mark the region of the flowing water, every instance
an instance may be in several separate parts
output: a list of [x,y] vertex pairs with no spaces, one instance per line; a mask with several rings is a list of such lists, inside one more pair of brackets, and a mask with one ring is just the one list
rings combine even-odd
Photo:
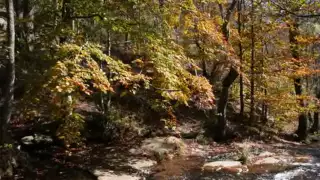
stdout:
[[308,163],[306,164],[296,164],[297,166],[289,170],[277,173],[252,174],[238,174],[240,175],[231,174],[217,173],[212,175],[208,175],[202,174],[196,176],[192,176],[181,178],[182,179],[192,179],[197,180],[195,179],[204,180],[320,180],[320,163]]
[[[320,163],[317,163],[313,164],[302,164],[296,167],[286,171],[277,173],[272,173],[256,174],[252,173],[235,175],[237,174],[230,174],[219,172],[212,174],[206,174],[194,172],[190,173],[186,173],[185,175],[181,176],[174,176],[165,178],[164,179],[173,180],[320,180]],[[154,179],[163,179],[163,178],[147,178],[151,180]]]
[[[205,175],[201,175],[195,178],[194,177],[184,178],[187,179],[220,180],[258,180],[320,180],[320,143],[311,147],[291,147],[290,150],[300,154],[311,155],[313,158],[311,162],[305,163],[293,163],[283,169],[276,165],[272,168],[266,167],[266,169],[270,169],[269,173],[246,174],[234,175],[227,174]],[[278,168],[278,171],[271,171]]]
[[[209,173],[204,173],[199,169],[186,170],[182,173],[183,175],[176,176],[168,174],[165,176],[157,177],[156,175],[146,179],[155,180],[163,180],[161,179],[170,180],[320,180],[320,150],[319,146],[309,148],[304,148],[290,149],[295,152],[300,153],[307,155],[311,155],[314,159],[310,162],[306,163],[293,163],[289,165],[284,166],[278,165],[269,165],[252,169],[248,172],[252,173],[234,174],[230,174],[221,172]],[[176,167],[174,166],[166,165],[169,170],[175,169],[179,169],[183,164],[187,164],[191,162],[180,161]]]

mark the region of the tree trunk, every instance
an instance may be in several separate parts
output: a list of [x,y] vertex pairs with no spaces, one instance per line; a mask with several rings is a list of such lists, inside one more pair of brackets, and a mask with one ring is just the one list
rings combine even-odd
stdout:
[[8,125],[11,118],[13,104],[14,94],[15,72],[15,28],[14,15],[14,11],[13,0],[7,0],[8,25],[8,53],[9,51],[8,57],[9,57],[7,65],[6,63],[7,73],[7,84],[5,92],[5,97],[2,109],[2,112],[0,120],[1,131],[0,134],[0,144],[3,144],[8,143],[9,139],[7,129],[8,131]]
[[[111,37],[111,33],[109,29],[108,31],[108,56],[111,57],[111,50],[112,46]],[[111,106],[111,98],[112,98],[111,94],[112,96],[111,92],[108,92],[107,102],[106,109],[108,111],[110,110]],[[111,75],[112,73],[109,68],[108,77],[110,79],[111,79]]]
[[[263,103],[262,107],[263,105],[262,112],[262,121],[265,125],[268,121],[268,107],[266,103],[264,101]],[[264,89],[263,92],[264,90],[264,95],[267,96],[267,91],[265,87]]]
[[[242,73],[243,69],[243,54],[242,39],[241,40],[242,34],[242,24],[241,20],[242,12],[242,6],[243,0],[242,0],[238,2],[238,33],[240,37],[239,46],[239,50],[240,68],[240,72]],[[244,90],[243,77],[240,73],[239,87],[240,85],[240,114],[242,120],[244,113]]]
[[[261,113],[262,118],[261,119],[263,124],[267,124],[268,120],[267,113],[268,115],[268,109],[267,104],[265,100],[263,100],[262,105],[262,115]],[[261,80],[262,82],[266,81],[264,79],[264,71],[265,65],[264,58],[265,57],[261,57]],[[263,86],[262,91],[265,97],[267,96],[267,88]],[[265,44],[264,44],[262,48],[262,55],[264,56],[265,50],[264,52],[265,47],[267,49],[267,48]],[[266,53],[268,53],[268,52],[266,49]]]
[[[305,112],[301,112],[299,115],[299,123],[297,133],[300,140],[305,140],[307,138],[308,134],[308,127],[309,125],[307,116]],[[303,95],[302,94],[302,82],[301,78],[296,78],[294,81],[296,95],[299,96]],[[301,107],[304,107],[305,105],[304,100],[300,99],[299,102]]]
[[314,119],[313,124],[311,129],[311,133],[315,133],[319,132],[320,128],[319,125],[320,127],[319,118],[319,112],[315,112],[314,115]]
[[229,90],[233,82],[235,81],[239,74],[235,69],[236,68],[231,68],[228,74],[224,80],[223,81],[223,86],[222,90],[218,104],[218,116],[217,131],[217,135],[216,139],[219,140],[224,140],[226,136],[227,121],[226,118],[226,109],[229,96]]
[[[234,82],[238,76],[239,74],[235,68],[231,66],[229,72],[222,82],[222,89],[218,103],[217,111],[218,115],[216,130],[216,140],[220,141],[225,139],[226,137],[227,122],[226,115],[226,109],[229,97],[229,90],[231,86]],[[238,1],[237,0],[233,0],[228,9],[225,17],[222,18],[224,18],[224,22],[222,26],[222,32],[227,42],[228,42],[229,35],[229,31],[228,26],[231,15]]]
[[[71,0],[63,0],[62,3],[62,9],[61,16],[63,24],[64,27],[70,29],[68,28],[72,29],[73,27],[73,20],[71,18],[72,14],[72,10],[70,6]],[[64,43],[68,41],[69,39],[68,37],[64,35],[65,36],[60,36],[59,39],[59,43]]]
[[[320,125],[319,116],[319,112],[320,106],[318,106],[317,109],[318,109],[314,114],[314,118],[312,128],[311,126],[311,131],[312,133],[316,133],[320,131]],[[316,95],[316,99],[317,98],[319,102],[320,100],[320,92],[318,88],[317,87]],[[319,84],[316,85],[319,86]]]
[[255,43],[254,26],[254,2],[255,1],[251,0],[251,63],[250,72],[251,76],[250,83],[250,123],[253,123],[255,118],[254,116],[255,110],[255,100],[254,96],[255,96],[254,92],[255,88]]
[[205,77],[209,77],[207,70],[207,63],[205,59],[202,60],[202,64],[203,76]]
[[[309,124],[309,128],[311,129],[311,126],[310,125],[313,125],[314,120],[313,119],[312,114],[313,113],[309,112],[308,111],[307,116]],[[307,103],[306,106],[308,106]]]
[[28,19],[28,21],[24,23],[25,38],[26,46],[26,47],[29,52],[33,51],[32,40],[33,42],[34,36],[33,32],[34,28],[34,22],[33,24],[34,16],[34,9],[32,5],[34,3],[30,1],[32,0],[23,0],[23,18]]
[[11,118],[13,102],[14,94],[15,70],[15,33],[14,10],[14,5],[13,0],[6,0],[7,14],[8,30],[7,34],[8,42],[8,56],[9,58],[6,64],[7,76],[7,83],[5,89],[5,93],[4,102],[1,110],[0,119],[0,147],[0,162],[0,179],[7,176],[12,177],[13,175],[13,160],[12,148],[7,148],[6,145],[11,143],[11,140],[9,136],[8,129],[9,122]]
[[[289,36],[291,53],[293,58],[297,60],[299,60],[298,43],[296,38],[299,34],[298,30],[298,26],[297,22],[296,22],[289,26]],[[308,120],[307,115],[305,112],[301,112],[299,115],[299,123],[297,131],[297,134],[300,140],[304,140],[307,138],[308,134]],[[298,97],[302,95],[302,78],[300,77],[296,77],[294,80],[294,82],[295,92]],[[299,103],[301,107],[305,107],[305,103],[303,99],[299,99]],[[301,64],[297,64],[298,66]]]

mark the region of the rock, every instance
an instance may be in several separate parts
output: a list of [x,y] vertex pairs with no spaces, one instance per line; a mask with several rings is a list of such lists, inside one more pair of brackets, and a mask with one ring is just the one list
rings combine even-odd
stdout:
[[165,158],[168,160],[172,160],[174,158],[174,154],[167,154]]
[[50,136],[39,134],[34,134],[32,137],[32,135],[30,136],[26,136],[22,138],[21,139],[22,144],[27,145],[39,144],[41,143],[45,144],[49,144],[53,142],[53,140]]
[[312,161],[312,157],[310,156],[297,156],[295,157],[294,158],[294,162],[303,163],[307,163],[311,161]]
[[182,139],[172,136],[168,137],[159,137],[151,138],[144,140],[140,148],[138,148],[139,152],[137,152],[138,150],[131,150],[129,151],[135,154],[142,154],[150,156],[156,156],[156,158],[162,159],[166,158],[167,155],[171,154],[184,155],[185,153],[186,145],[183,141]]
[[132,160],[129,162],[129,166],[130,166],[135,169],[143,173],[147,173],[147,175],[150,171],[151,167],[155,165],[156,163],[157,165],[157,162],[153,160],[146,160],[148,159],[142,160],[144,159],[140,160],[136,159],[137,160]]
[[279,159],[274,157],[268,157],[260,159],[259,159],[252,164],[258,165],[259,163],[259,165],[264,164],[277,164],[283,162]]
[[180,133],[183,138],[189,139],[196,138],[201,131],[201,129],[202,125],[200,121],[189,121],[191,122],[186,122],[177,127],[177,131]]
[[248,167],[244,165],[245,166],[233,167],[225,167],[220,170],[221,171],[228,173],[233,173],[237,174],[244,173],[248,172]]
[[[197,147],[193,148],[190,150],[190,155],[195,156],[206,157],[208,154],[208,152],[203,149],[201,149]],[[211,157],[208,156],[209,160]]]
[[123,174],[115,173],[112,171],[95,170],[94,170],[93,174],[97,177],[98,180],[138,180],[142,178],[140,177],[127,174]]
[[34,137],[32,136],[26,136],[21,139],[22,144],[27,145],[35,144],[34,143]]
[[137,155],[141,152],[140,151],[134,148],[130,148],[132,149],[129,149],[129,153],[134,154],[132,155]]
[[175,129],[169,129],[165,128],[162,133],[163,133],[164,136],[171,136],[179,138],[181,138],[181,136],[180,132]]
[[44,143],[48,144],[53,142],[53,139],[49,136],[40,134],[36,134],[34,135],[35,139],[34,138],[35,142],[39,144],[40,143]]
[[[242,165],[240,161],[235,161],[227,160],[225,161],[213,161],[215,162],[206,163],[204,164],[202,169],[205,171],[218,171],[222,169],[230,170],[231,172],[230,168],[239,168],[243,166]],[[233,171],[235,169],[231,170]]]
[[266,157],[275,156],[275,153],[270,152],[266,151],[261,153],[257,156],[262,157]]

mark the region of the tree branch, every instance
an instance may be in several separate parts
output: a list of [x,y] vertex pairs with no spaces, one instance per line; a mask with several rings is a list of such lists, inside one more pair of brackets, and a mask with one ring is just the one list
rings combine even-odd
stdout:
[[229,7],[228,8],[225,16],[224,18],[223,8],[221,4],[218,4],[221,14],[223,21],[224,21],[221,30],[222,28],[222,32],[226,40],[230,39],[229,38],[229,34],[228,25],[232,14],[238,1],[239,0],[233,0]]
[[230,19],[232,13],[235,8],[236,3],[237,5],[238,0],[233,0],[229,7],[228,8],[226,12],[226,14],[225,14],[223,9],[222,4],[218,3],[220,4],[218,4],[222,19],[226,22],[228,22]]
[[218,5],[220,12],[221,18],[224,19],[225,19],[224,15],[224,11],[222,6],[223,5],[219,3]]
[[320,13],[318,14],[298,14],[292,11],[290,11],[290,10],[283,7],[279,4],[273,1],[270,2],[272,3],[282,10],[288,13],[297,17],[306,18],[313,18],[320,17]]
[[232,12],[233,14],[233,10],[234,10],[236,5],[238,1],[239,0],[233,0],[228,9],[226,13],[227,13],[225,18],[227,22],[228,20],[229,22]]

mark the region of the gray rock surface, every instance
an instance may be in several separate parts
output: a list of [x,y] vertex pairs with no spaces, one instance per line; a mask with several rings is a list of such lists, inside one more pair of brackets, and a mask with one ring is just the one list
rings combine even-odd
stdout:
[[258,165],[267,164],[275,164],[282,163],[282,160],[278,159],[280,158],[272,157],[265,157],[267,158],[263,158],[258,160],[253,163],[256,164],[260,164]]
[[98,180],[138,180],[141,178],[138,176],[126,174],[114,173],[116,172],[110,171],[98,170],[94,170],[93,174],[97,177]]
[[217,161],[206,163],[203,165],[203,169],[206,170],[220,170],[222,168],[238,167],[242,166],[241,162],[239,161],[226,160],[224,161]]
[[129,163],[124,162],[124,165],[128,166],[138,171],[134,173],[124,172],[117,172],[107,169],[96,169],[92,171],[92,174],[97,177],[98,180],[140,180],[142,177],[142,175],[149,174],[152,166],[153,166],[158,162],[148,159],[131,159],[127,162]]
[[157,162],[153,160],[147,159],[133,159],[132,161],[131,159],[128,165],[137,170],[141,172],[146,174],[150,173],[151,167],[157,164]]
[[262,157],[267,157],[274,156],[277,154],[270,152],[266,151],[261,153],[257,156]]
[[35,135],[26,136],[22,138],[21,139],[22,144],[26,145],[39,144],[41,143],[48,144],[52,143],[53,141],[52,137],[46,135],[38,134],[33,134]]

